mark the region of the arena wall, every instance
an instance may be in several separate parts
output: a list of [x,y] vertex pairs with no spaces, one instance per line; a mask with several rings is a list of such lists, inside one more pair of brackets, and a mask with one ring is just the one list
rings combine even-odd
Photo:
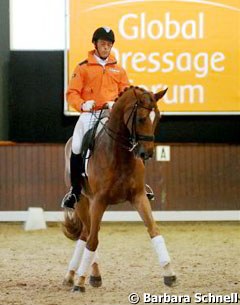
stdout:
[[[240,146],[232,144],[188,144],[168,143],[170,148],[170,161],[158,161],[154,158],[146,163],[146,182],[152,186],[156,195],[156,199],[152,204],[153,211],[211,211],[240,210],[240,158]],[[3,143],[0,147],[0,211],[24,211],[30,207],[41,207],[46,211],[60,211],[60,202],[67,189],[64,182],[64,144],[35,144]],[[129,203],[109,207],[111,211],[133,211]]]

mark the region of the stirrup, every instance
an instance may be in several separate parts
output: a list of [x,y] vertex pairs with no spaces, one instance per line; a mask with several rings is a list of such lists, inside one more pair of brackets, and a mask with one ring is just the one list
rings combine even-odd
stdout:
[[79,195],[73,192],[73,188],[71,187],[70,191],[66,194],[62,200],[61,205],[62,208],[66,208],[73,209],[75,208],[75,204],[79,201],[80,197],[80,193]]
[[155,197],[154,193],[151,187],[147,184],[145,184],[146,190],[145,188],[147,198],[151,201],[152,201],[156,198]]

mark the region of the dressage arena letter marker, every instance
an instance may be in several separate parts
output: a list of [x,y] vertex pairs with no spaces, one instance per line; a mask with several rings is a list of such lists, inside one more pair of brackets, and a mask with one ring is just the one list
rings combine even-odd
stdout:
[[42,208],[33,207],[29,207],[28,210],[27,219],[24,225],[24,230],[26,231],[37,230],[46,229],[47,227],[46,222],[44,216],[44,212]]
[[170,146],[157,146],[156,149],[156,161],[170,161]]

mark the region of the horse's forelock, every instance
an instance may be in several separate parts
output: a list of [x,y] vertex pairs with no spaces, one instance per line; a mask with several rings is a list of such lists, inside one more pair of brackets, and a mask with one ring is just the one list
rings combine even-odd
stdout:
[[152,92],[148,91],[141,87],[130,85],[132,86],[127,87],[122,91],[120,92],[118,96],[115,100],[116,103],[120,98],[122,99],[124,95],[124,98],[129,101],[129,104],[132,100],[132,102],[136,102],[136,100],[131,98],[131,99],[128,98],[132,96],[133,93],[139,100],[141,100],[141,96],[145,94],[150,96],[150,102],[156,102],[154,95]]
[[154,105],[157,101],[156,100],[153,92],[145,90],[145,89],[140,87],[136,87],[134,88],[139,90],[137,91],[136,89],[136,94],[140,101],[142,96],[143,97],[145,95],[149,97],[150,98],[149,101],[150,103],[154,103]]

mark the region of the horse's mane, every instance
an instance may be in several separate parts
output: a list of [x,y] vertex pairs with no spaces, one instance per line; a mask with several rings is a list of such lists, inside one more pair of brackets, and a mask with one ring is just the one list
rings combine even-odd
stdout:
[[121,91],[117,97],[116,96],[115,102],[119,100],[118,99],[127,91],[130,91],[132,89],[137,89],[141,91],[142,92],[147,92],[146,90],[140,87],[136,86],[128,86],[130,87],[126,87],[123,91]]

